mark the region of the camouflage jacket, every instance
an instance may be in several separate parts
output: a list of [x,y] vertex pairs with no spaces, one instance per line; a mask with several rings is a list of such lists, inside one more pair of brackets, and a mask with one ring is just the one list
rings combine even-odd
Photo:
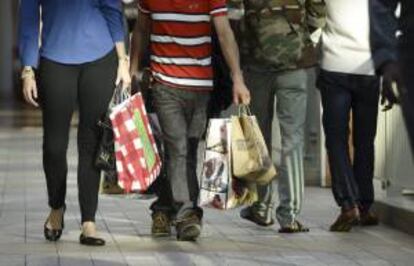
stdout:
[[325,22],[325,7],[324,0],[228,0],[230,19],[240,19],[236,35],[239,44],[242,64],[249,67],[258,67],[267,71],[282,71],[309,67],[315,65],[317,61],[315,49],[310,38],[310,33],[314,30],[323,26]]

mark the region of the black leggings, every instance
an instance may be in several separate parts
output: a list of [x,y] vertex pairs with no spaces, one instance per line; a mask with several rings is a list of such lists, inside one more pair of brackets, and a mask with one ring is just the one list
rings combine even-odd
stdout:
[[98,202],[98,193],[100,178],[100,171],[94,167],[94,159],[100,136],[100,131],[96,123],[106,111],[113,92],[116,77],[117,61],[117,54],[113,51],[104,57],[93,62],[76,65],[64,65],[42,58],[40,62],[39,75],[39,94],[43,117],[43,165],[47,183],[49,206],[55,210],[65,205],[66,183],[68,168],[66,155],[68,146],[70,123],[74,110],[78,105],[79,115],[79,121],[77,141],[78,147],[78,178],[79,202],[81,211],[82,221],[94,221]]

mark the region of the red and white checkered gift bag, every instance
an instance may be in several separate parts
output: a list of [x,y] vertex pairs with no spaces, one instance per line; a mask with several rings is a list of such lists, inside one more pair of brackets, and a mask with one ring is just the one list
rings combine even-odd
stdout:
[[135,191],[142,192],[146,190],[155,180],[159,174],[161,169],[161,160],[156,145],[141,93],[137,93],[113,108],[110,117],[113,126],[115,149],[116,165],[119,185],[127,192]]

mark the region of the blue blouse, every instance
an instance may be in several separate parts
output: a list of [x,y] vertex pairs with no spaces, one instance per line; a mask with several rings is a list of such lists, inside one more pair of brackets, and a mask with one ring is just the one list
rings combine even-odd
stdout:
[[[40,56],[59,63],[68,64],[79,64],[93,61],[102,57],[112,50],[115,42],[124,41],[124,34],[121,0],[21,0],[20,12],[19,35],[19,48],[21,60],[23,65],[37,67]],[[39,49],[40,17],[42,22],[41,40],[41,44]]]

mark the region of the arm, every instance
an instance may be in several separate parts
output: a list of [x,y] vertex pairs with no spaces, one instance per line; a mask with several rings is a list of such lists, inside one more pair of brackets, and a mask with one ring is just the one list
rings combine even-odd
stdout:
[[118,64],[117,77],[115,83],[115,85],[119,85],[122,81],[122,87],[125,89],[129,87],[131,83],[131,77],[129,74],[129,58],[126,53],[125,47],[125,43],[123,42],[117,42],[116,45],[116,50],[118,57]]
[[124,38],[126,33],[124,32],[123,17],[122,10],[121,1],[117,0],[101,0],[100,8],[107,23],[109,31],[111,35],[116,48],[116,50],[118,57],[118,65],[117,76],[115,84],[117,85],[122,82],[123,89],[129,87],[131,80],[129,73],[129,59],[126,53]]
[[39,47],[40,9],[40,5],[38,0],[22,0],[19,12],[20,21],[19,26],[19,50],[21,61],[23,66],[32,67],[37,67],[39,54]]
[[383,110],[386,111],[392,108],[394,103],[399,103],[397,89],[402,87],[402,80],[398,64],[398,59],[397,55],[398,51],[398,40],[396,36],[398,28],[398,19],[395,14],[395,13],[399,0],[369,0],[370,24],[370,36],[372,55],[375,68],[378,74],[383,75],[381,95],[382,93],[381,104],[385,106]]
[[100,0],[100,9],[106,21],[111,35],[114,43],[124,43],[125,34],[124,30],[122,8],[121,1],[117,0]]
[[227,16],[214,16],[213,19],[214,24],[220,44],[226,62],[230,69],[231,75],[233,82],[233,102],[236,104],[250,104],[250,94],[244,82],[242,72],[240,68],[239,59],[239,51],[235,39],[233,32],[231,29]]
[[19,27],[19,52],[23,68],[22,75],[21,75],[23,86],[23,94],[26,101],[34,106],[38,107],[37,99],[38,95],[33,67],[37,67],[39,55],[40,11],[40,4],[38,0],[22,0],[19,11],[20,20]]
[[141,69],[140,62],[142,61],[143,55],[147,48],[149,44],[149,40],[151,24],[151,20],[149,14],[145,12],[140,9],[139,12],[138,18],[133,31],[131,41],[131,48],[130,59],[131,63],[130,68],[130,72],[131,76],[136,77],[137,73]]
[[396,37],[396,33],[398,29],[398,19],[395,14],[395,13],[399,0],[369,0],[370,24],[370,35],[371,46],[375,67],[378,71],[387,62],[397,62],[397,49],[398,41]]

